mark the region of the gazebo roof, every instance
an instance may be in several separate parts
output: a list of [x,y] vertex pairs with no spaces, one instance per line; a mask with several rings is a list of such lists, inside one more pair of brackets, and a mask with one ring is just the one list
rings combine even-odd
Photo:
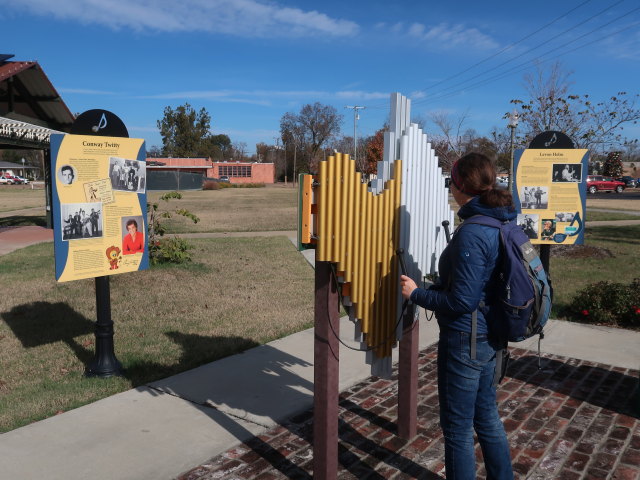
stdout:
[[[0,135],[0,145],[11,146],[11,148],[33,148],[30,141],[44,131],[68,131],[74,120],[74,116],[64,102],[38,63],[34,61],[27,61],[13,62],[7,60],[13,55],[0,55],[0,116],[2,120],[0,127],[4,130]],[[19,127],[18,140],[25,130],[30,130],[25,137],[27,144],[16,143],[16,135],[11,142],[5,135],[9,128]],[[38,126],[45,129],[41,132],[37,131]]]

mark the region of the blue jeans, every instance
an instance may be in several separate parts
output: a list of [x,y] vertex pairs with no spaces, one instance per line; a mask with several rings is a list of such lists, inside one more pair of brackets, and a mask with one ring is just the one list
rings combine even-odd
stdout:
[[474,452],[473,430],[475,429],[483,454],[488,480],[512,480],[513,476],[509,447],[503,425],[499,417],[496,400],[496,392],[493,381],[497,352],[485,336],[478,336],[476,359],[470,360],[470,334],[458,331],[441,331],[438,347],[438,384],[440,408],[440,421],[445,441],[445,463],[447,479],[464,480],[476,478],[476,460]]

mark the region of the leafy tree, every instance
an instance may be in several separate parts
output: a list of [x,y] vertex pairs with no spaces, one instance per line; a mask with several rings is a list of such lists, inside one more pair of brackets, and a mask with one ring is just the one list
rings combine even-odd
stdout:
[[165,107],[163,119],[157,122],[163,142],[162,155],[176,157],[210,157],[216,159],[220,158],[231,143],[228,135],[211,135],[210,130],[211,117],[204,107],[198,113],[188,102],[174,109],[169,106]]
[[333,106],[317,103],[304,105],[298,114],[287,112],[281,117],[280,126],[281,137],[284,143],[288,145],[296,144],[300,154],[300,171],[315,171],[318,162],[321,158],[323,146],[332,138],[339,134],[343,117]]
[[623,166],[620,157],[621,152],[611,152],[607,157],[604,163],[603,168],[603,175],[613,177],[619,177],[623,175]]
[[521,110],[519,129],[523,132],[525,143],[529,143],[531,139],[541,132],[549,130],[558,130],[566,134],[575,142],[577,147],[594,150],[597,146],[620,145],[625,143],[622,133],[625,124],[635,124],[640,118],[640,110],[636,106],[639,95],[629,95],[625,92],[620,92],[604,101],[593,101],[588,94],[578,95],[569,93],[571,72],[564,71],[560,63],[556,63],[546,71],[538,68],[536,74],[524,76],[529,100],[513,99],[511,103],[517,105]]
[[368,138],[365,148],[365,162],[361,170],[364,174],[377,174],[377,162],[382,161],[384,154],[384,134],[387,129],[383,128],[376,132],[373,136]]

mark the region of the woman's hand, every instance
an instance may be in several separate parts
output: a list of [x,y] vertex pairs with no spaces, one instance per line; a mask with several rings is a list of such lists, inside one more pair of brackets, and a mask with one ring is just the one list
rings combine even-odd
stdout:
[[400,282],[402,289],[402,294],[403,298],[408,299],[410,298],[412,292],[417,288],[417,284],[410,278],[404,275],[400,275]]

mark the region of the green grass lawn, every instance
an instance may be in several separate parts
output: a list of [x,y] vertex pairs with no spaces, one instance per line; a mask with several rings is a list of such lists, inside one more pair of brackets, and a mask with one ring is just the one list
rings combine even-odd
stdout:
[[625,214],[624,211],[616,212],[600,212],[587,209],[587,221],[604,221],[627,220],[640,220],[640,215]]
[[604,248],[608,249],[614,256],[610,258],[564,258],[551,256],[550,261],[550,269],[554,290],[554,303],[552,317],[557,318],[561,316],[562,309],[568,305],[575,293],[589,284],[605,280],[628,284],[635,278],[640,277],[640,225],[619,227],[612,226],[594,227],[587,227],[585,235],[585,245]]
[[[227,188],[219,190],[193,191],[181,192],[183,198],[179,200],[171,200],[167,206],[187,209],[198,216],[200,220],[196,225],[183,217],[175,216],[166,223],[169,233],[204,232],[267,231],[278,231],[295,230],[297,226],[297,189],[278,186],[268,186],[264,188]],[[149,192],[148,202],[157,202],[160,195],[166,192]],[[160,207],[166,204],[160,201]]]
[[35,245],[2,257],[0,283],[3,294],[0,300],[0,431],[4,432],[148,382],[175,374],[309,327],[313,319],[313,270],[286,237],[244,238],[193,240],[195,263],[185,266],[161,266],[145,271],[110,277],[112,317],[115,323],[115,352],[127,372],[124,378],[92,379],[83,377],[84,368],[94,355],[95,294],[93,279],[57,284],[54,279],[52,243]]
[[[287,238],[281,237],[189,240],[194,246],[194,263],[184,266],[159,266],[147,271],[111,276],[112,317],[115,323],[115,351],[126,370],[125,378],[87,379],[82,374],[94,355],[95,296],[93,279],[57,284],[54,279],[52,244],[42,244],[22,249],[0,258],[0,407],[0,433],[105,397],[212,361],[309,327],[313,318],[313,271]],[[256,189],[232,189],[185,193],[183,200],[173,201],[170,205],[191,210],[203,219],[198,225],[177,221],[171,224],[174,231],[216,231],[295,230],[296,194],[294,189],[269,187]],[[639,275],[640,226],[586,228],[586,244],[609,249],[614,258],[551,258],[550,266],[555,292],[554,319],[578,290],[590,283],[607,280],[627,283]],[[13,216],[0,221],[28,224],[38,218]],[[156,200],[160,193],[152,192],[149,199]],[[602,213],[606,219],[619,214]]]

